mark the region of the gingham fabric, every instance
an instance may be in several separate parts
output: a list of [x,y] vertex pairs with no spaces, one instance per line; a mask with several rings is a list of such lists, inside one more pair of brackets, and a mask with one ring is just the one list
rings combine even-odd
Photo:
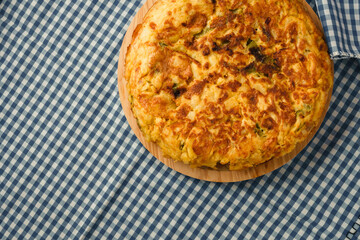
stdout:
[[136,1],[12,1],[4,0],[0,3],[0,225],[0,239],[358,239],[360,220],[360,158],[359,154],[360,120],[360,72],[360,62],[354,59],[335,61],[335,84],[330,108],[323,124],[311,143],[293,160],[276,171],[249,181],[223,184],[196,180],[173,171],[152,156],[139,142],[129,126],[123,113],[117,90],[117,62],[122,39],[132,18],[143,2]]
[[353,58],[360,58],[360,0],[316,0],[317,7],[319,16],[323,26],[331,57],[334,59],[339,59],[352,57]]

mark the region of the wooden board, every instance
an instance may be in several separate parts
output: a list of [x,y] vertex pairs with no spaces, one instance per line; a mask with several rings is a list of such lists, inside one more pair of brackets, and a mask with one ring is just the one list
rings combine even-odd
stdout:
[[[176,162],[163,156],[159,146],[151,142],[147,142],[144,137],[138,126],[131,110],[129,101],[128,100],[128,93],[126,89],[126,81],[124,77],[124,68],[126,51],[131,41],[133,32],[137,25],[141,23],[146,13],[157,0],[148,0],[141,8],[136,15],[130,25],[124,38],[120,52],[118,68],[118,83],[120,98],[124,113],[131,127],[135,134],[148,151],[154,155],[159,160],[172,169],[176,171],[191,177],[207,181],[222,182],[234,182],[252,179],[270,172],[284,165],[292,159],[308,144],[315,134],[320,125],[315,128],[313,132],[305,141],[298,144],[292,152],[281,157],[275,158],[272,159],[255,167],[237,171],[203,169],[197,168],[193,168],[181,162]],[[318,28],[322,30],[321,23],[317,16],[309,5],[303,0],[304,6]],[[322,123],[329,105],[332,91],[331,89],[328,100],[321,119]]]

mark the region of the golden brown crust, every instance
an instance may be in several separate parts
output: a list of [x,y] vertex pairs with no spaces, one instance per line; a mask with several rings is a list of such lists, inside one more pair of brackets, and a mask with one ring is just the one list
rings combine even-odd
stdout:
[[298,0],[277,1],[273,0],[192,0],[159,0],[147,14],[142,24],[137,27],[127,53],[125,74],[132,110],[140,128],[148,140],[158,143],[165,154],[175,160],[184,162],[196,167],[207,167],[216,168],[219,164],[228,166],[232,171],[254,166],[275,157],[281,156],[293,150],[296,144],[305,140],[320,123],[320,119],[332,85],[331,62],[321,32],[314,24]]

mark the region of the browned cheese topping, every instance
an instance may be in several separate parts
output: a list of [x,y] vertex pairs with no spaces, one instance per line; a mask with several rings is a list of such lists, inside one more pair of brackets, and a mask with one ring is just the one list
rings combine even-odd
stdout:
[[299,0],[159,0],[147,14],[142,24],[137,27],[127,53],[125,74],[132,110],[140,128],[148,141],[153,141],[161,147],[165,155],[177,161],[181,161],[194,167],[205,167],[216,168],[222,165],[227,165],[231,171],[254,166],[292,151],[297,143],[305,140],[320,123],[322,113],[332,88],[331,62],[320,30],[315,26]]

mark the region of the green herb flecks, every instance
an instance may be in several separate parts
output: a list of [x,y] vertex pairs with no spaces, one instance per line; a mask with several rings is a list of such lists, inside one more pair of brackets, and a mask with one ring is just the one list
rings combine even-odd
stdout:
[[159,42],[159,45],[163,48],[168,46],[168,45],[162,42]]
[[254,131],[257,135],[261,137],[265,136],[264,130],[262,129],[258,123],[256,123]]
[[312,106],[308,104],[304,104],[302,109],[300,109],[295,112],[297,118],[298,117],[300,116],[303,117],[312,110]]
[[298,128],[296,130],[297,132],[301,130],[304,126],[304,123],[300,124]]
[[305,111],[308,111],[306,112],[311,111],[312,107],[312,106],[308,104],[304,104],[304,107]]
[[211,29],[210,27],[206,27],[201,30],[203,31],[200,31],[200,32],[193,35],[195,39],[196,39],[209,32]]
[[248,39],[246,45],[248,48],[249,49],[253,48],[257,48],[258,47],[255,41],[254,41],[250,39]]
[[175,98],[176,98],[180,97],[181,93],[181,91],[178,87],[178,84],[176,83],[175,82],[172,88],[172,91]]
[[185,145],[186,144],[182,141],[181,140],[179,149],[182,150],[183,150],[183,149]]
[[278,72],[281,68],[273,57],[267,55],[262,52],[262,48],[258,46],[254,40],[248,39],[246,45],[251,55],[255,57],[257,65],[256,66],[256,70],[260,72],[263,75],[270,78],[274,72]]
[[305,115],[304,114],[304,111],[302,110],[298,110],[295,112],[296,116],[296,117],[301,116]]

